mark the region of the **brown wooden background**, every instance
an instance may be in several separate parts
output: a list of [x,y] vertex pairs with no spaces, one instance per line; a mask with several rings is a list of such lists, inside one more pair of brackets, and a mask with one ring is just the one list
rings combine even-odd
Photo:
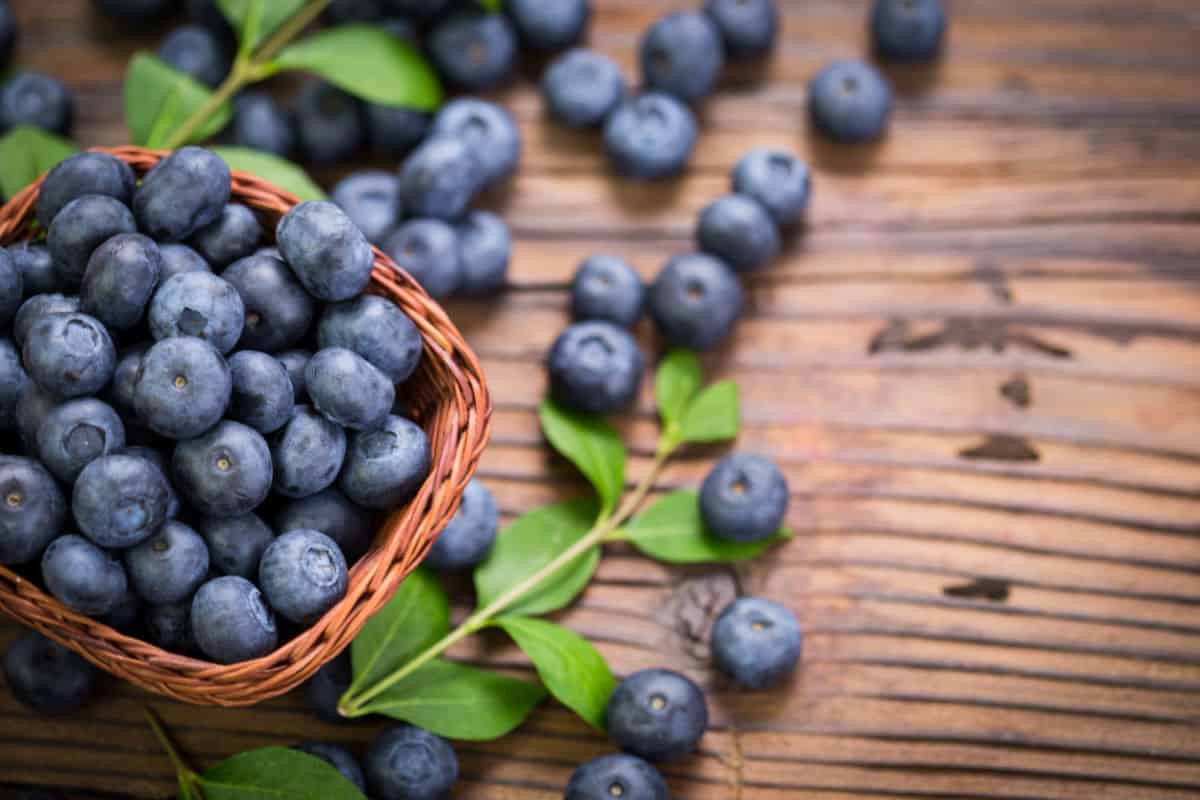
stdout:
[[[568,133],[545,122],[529,81],[500,95],[521,120],[527,148],[518,179],[488,202],[504,212],[516,235],[512,290],[488,305],[455,304],[454,314],[484,358],[498,403],[495,438],[481,469],[508,516],[581,489],[572,473],[540,443],[533,409],[544,388],[539,358],[566,321],[563,286],[580,258],[599,249],[627,256],[648,276],[688,241],[697,209],[726,189],[730,164],[752,144],[794,148],[815,165],[811,226],[777,267],[750,282],[751,311],[732,345],[706,360],[711,370],[742,382],[746,428],[740,446],[767,452],[786,466],[795,495],[789,521],[799,536],[777,555],[742,569],[668,569],[614,547],[584,598],[562,621],[594,639],[620,672],[666,663],[697,678],[710,692],[714,723],[698,757],[666,769],[676,795],[700,800],[893,797],[1180,798],[1200,796],[1200,4],[1193,0],[947,0],[953,17],[948,56],[937,70],[891,73],[902,91],[889,140],[874,150],[840,150],[810,139],[804,115],[805,81],[828,58],[863,53],[866,0],[783,0],[785,27],[780,51],[765,70],[732,72],[702,112],[704,130],[690,174],[675,183],[639,187],[610,177],[594,136]],[[156,798],[170,792],[170,770],[141,720],[143,693],[109,682],[87,712],[65,719],[31,718],[0,691],[0,782],[43,783]],[[69,80],[78,95],[78,139],[87,144],[122,144],[120,76],[130,52],[148,42],[96,20],[83,0],[13,0],[25,30],[19,61]],[[708,671],[704,639],[711,619],[739,583],[794,607],[808,631],[803,669],[788,687],[765,695],[735,692]],[[609,748],[568,713],[551,705],[502,742],[458,745],[464,777],[456,797],[553,800],[576,764]],[[252,746],[320,737],[359,746],[375,729],[320,726],[290,696],[252,710],[216,711],[152,701],[189,753],[202,764]],[[638,33],[675,0],[598,0],[591,41],[631,70]],[[632,478],[645,470],[655,430],[649,393],[627,432],[637,451]],[[674,465],[661,488],[697,483],[715,451]],[[521,668],[513,648],[491,641],[460,654]],[[0,641],[17,631],[0,621]]]

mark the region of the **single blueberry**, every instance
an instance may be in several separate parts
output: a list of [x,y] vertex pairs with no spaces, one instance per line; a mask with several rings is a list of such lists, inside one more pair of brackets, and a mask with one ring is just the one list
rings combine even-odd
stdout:
[[426,42],[431,59],[440,74],[453,84],[467,91],[479,92],[495,89],[507,81],[514,71],[517,52],[516,35],[509,20],[502,14],[487,13],[481,10],[465,10],[446,17],[435,25],[429,33]]
[[643,357],[636,341],[627,330],[605,321],[591,320],[572,324],[556,339],[546,359],[551,391],[557,401],[573,409],[593,414],[608,414],[630,406],[636,398],[643,371]]
[[505,4],[505,10],[517,31],[523,43],[533,50],[551,52],[562,50],[575,44],[584,36],[591,14],[590,0],[509,0]]
[[440,534],[428,554],[426,563],[435,569],[442,570],[461,569],[477,565],[487,556],[495,539],[498,528],[498,509],[493,495],[479,480],[473,479],[468,484],[457,512]]
[[335,744],[309,741],[296,745],[295,749],[320,759],[332,766],[347,780],[353,784],[359,791],[365,793],[365,778],[361,768],[356,759],[345,749]]
[[810,118],[816,130],[835,141],[846,143],[864,143],[880,139],[886,132],[892,106],[892,90],[884,77],[872,66],[862,61],[844,60],[833,62],[820,70],[809,84],[809,110]]
[[219,269],[253,253],[263,235],[262,227],[254,213],[249,207],[239,203],[228,203],[215,220],[193,234],[188,243],[213,266]]
[[39,558],[47,545],[61,531],[66,515],[66,499],[51,475],[42,465],[33,459],[4,455],[0,455],[0,564],[13,565],[28,563]]
[[4,672],[7,686],[15,699],[25,707],[42,714],[59,714],[71,712],[83,706],[92,695],[96,671],[88,662],[70,650],[33,631],[26,631],[14,640],[4,654]]
[[407,214],[453,221],[460,216],[484,183],[484,172],[470,145],[456,138],[433,138],[425,142],[410,153],[401,166],[399,174],[400,201]]
[[83,152],[71,156],[61,162],[48,172],[39,190],[36,206],[38,222],[47,230],[59,211],[73,200],[85,195],[100,195],[112,197],[124,204],[130,203],[136,182],[135,176],[128,164],[112,155],[98,152]]
[[294,346],[304,337],[313,321],[315,313],[315,302],[281,258],[258,254],[254,254],[235,262],[222,273],[221,277],[235,288],[242,299],[245,312],[244,329],[239,343],[241,347],[272,353]]
[[661,335],[671,346],[702,351],[714,348],[728,337],[740,315],[743,302],[743,290],[734,272],[719,259],[703,253],[689,253],[676,256],[668,261],[650,288],[647,299],[648,309]]
[[445,298],[458,290],[463,280],[463,266],[458,237],[453,226],[439,219],[420,218],[406,221],[385,239],[382,248],[399,267],[408,273],[434,298]]
[[258,588],[248,580],[237,576],[222,576],[209,581],[201,586],[192,601],[190,619],[191,632],[201,652],[215,662],[229,664],[262,657],[274,650],[278,639],[278,631],[274,616],[266,604]]
[[765,689],[777,684],[793,673],[800,659],[802,644],[801,629],[796,618],[788,608],[762,598],[742,597],[727,606],[714,623],[711,639],[712,656],[717,667],[735,682],[750,689]]
[[625,97],[626,91],[625,79],[616,63],[602,53],[582,48],[575,48],[558,57],[547,68],[543,75],[541,85],[543,97],[550,114],[561,123],[576,128],[586,128],[600,125]]
[[307,364],[305,378],[306,388],[313,405],[330,420],[350,430],[367,430],[379,428],[390,412],[395,399],[394,387],[386,375],[352,350],[335,347],[319,350]]
[[45,389],[63,398],[95,394],[105,387],[111,379],[116,365],[116,353],[114,344],[106,328],[95,318],[82,313],[47,315],[37,320],[27,334],[22,350],[23,360],[29,376]]
[[27,381],[18,398],[14,414],[16,426],[27,455],[38,455],[37,438],[38,430],[46,416],[61,403],[61,399],[41,388],[34,381]]
[[329,487],[337,478],[346,455],[347,443],[345,430],[309,406],[297,405],[289,422],[272,436],[271,451],[274,468],[274,488],[277,493],[292,498],[306,497]]
[[710,17],[699,11],[682,11],[664,15],[650,27],[642,39],[639,54],[643,85],[649,89],[668,93],[686,101],[694,101],[710,93],[717,83],[724,60],[724,51],[720,32]]
[[704,11],[718,28],[722,38],[726,55],[733,60],[745,60],[761,57],[773,49],[777,37],[779,24],[776,0],[706,0]]
[[570,292],[572,312],[577,320],[605,320],[626,328],[633,328],[642,315],[646,290],[639,274],[624,260],[615,256],[600,254],[591,256],[581,263],[572,281]]
[[507,224],[497,215],[488,211],[474,210],[469,212],[455,227],[458,238],[463,277],[459,290],[464,295],[477,297],[490,295],[503,287],[507,276],[511,254],[511,237]]
[[36,433],[39,460],[63,483],[72,483],[87,464],[96,458],[122,449],[125,445],[125,432],[121,419],[110,406],[91,397],[69,401],[57,406],[46,414]]
[[132,634],[136,631],[143,616],[143,605],[141,600],[132,589],[127,587],[126,591],[114,606],[108,613],[97,618],[100,622],[121,633]]
[[737,193],[725,195],[712,202],[702,210],[698,220],[695,234],[698,248],[719,258],[738,271],[754,271],[767,265],[778,255],[780,247],[780,234],[773,219],[764,207],[752,198]]
[[27,241],[14,244],[8,247],[7,252],[22,276],[23,297],[27,299],[36,295],[54,292],[58,285],[58,278],[53,267],[53,260],[46,245]]
[[213,272],[212,267],[201,255],[188,245],[177,243],[169,243],[159,245],[161,271],[160,276],[160,283],[165,282],[176,275],[188,272]]
[[245,424],[264,434],[270,433],[280,428],[290,419],[294,406],[294,392],[286,368],[275,358],[263,352],[244,350],[236,353],[229,360],[233,389],[229,417]]
[[307,364],[313,355],[311,351],[295,349],[279,353],[276,357],[285,368],[291,381],[294,395],[294,404],[298,405],[307,400],[307,393],[304,376]]
[[7,250],[0,248],[0,330],[7,328],[15,316],[24,298],[24,275]]
[[377,430],[356,432],[351,436],[338,486],[348,498],[359,505],[375,509],[392,509],[408,501],[416,492],[431,469],[431,454],[428,436],[415,422],[391,414],[383,427]]
[[164,650],[182,654],[190,654],[196,651],[197,647],[191,628],[191,614],[192,598],[189,598],[178,604],[150,606],[145,610],[143,622],[146,641]]
[[145,446],[128,446],[119,451],[119,454],[145,459],[155,466],[163,477],[166,483],[168,496],[167,503],[167,519],[175,519],[180,513],[180,502],[174,487],[169,478],[169,466],[167,454],[160,450]]
[[400,724],[385,728],[371,742],[364,763],[368,786],[372,795],[380,800],[438,800],[446,796],[458,778],[458,762],[454,751],[448,742],[432,733],[408,724]]
[[[162,526],[168,515],[169,493],[166,476],[154,462],[136,455],[114,453],[94,459],[80,472],[72,491],[72,510],[76,521],[85,536],[100,547],[115,549],[129,548],[147,540]],[[151,602],[157,602],[143,593],[143,597]]]
[[158,48],[157,55],[163,62],[203,84],[214,88],[220,84],[229,72],[230,59],[220,39],[206,28],[196,25],[184,25],[173,30],[164,39]]
[[190,337],[174,337],[157,342],[143,355],[135,380],[133,396],[137,419],[156,433],[174,439],[187,439],[197,436],[213,427],[223,416],[231,398],[232,384],[230,369],[221,354],[206,341]]
[[750,151],[737,162],[732,177],[732,187],[734,191],[758,201],[767,210],[778,225],[789,226],[798,223],[802,217],[808,204],[810,192],[810,176],[808,167],[794,155],[765,148],[759,148]]
[[322,721],[333,724],[345,724],[351,720],[338,712],[338,705],[342,696],[349,687],[352,680],[352,668],[349,650],[346,650],[317,670],[303,687],[306,702],[310,710]]
[[141,230],[159,242],[175,242],[183,240],[218,218],[229,199],[231,191],[231,175],[227,163],[212,151],[192,146],[186,146],[175,151],[161,161],[144,176],[133,197],[133,211]]
[[9,78],[0,88],[0,130],[26,125],[61,134],[67,134],[72,125],[73,115],[73,100],[67,88],[57,79],[37,72],[23,71]]
[[118,233],[135,233],[137,229],[133,214],[120,200],[104,195],[83,195],[69,202],[56,215],[47,232],[47,246],[54,263],[54,269],[63,287],[73,290],[81,284],[90,256],[105,241]]
[[781,528],[789,502],[789,490],[786,478],[776,465],[762,456],[746,453],[732,453],[719,461],[711,470],[702,485],[699,499],[702,518],[711,532],[722,539],[738,542],[760,541],[773,535]]
[[234,100],[232,120],[226,134],[227,139],[232,145],[269,153],[285,158],[292,157],[296,149],[297,134],[294,121],[290,112],[284,108],[268,93],[256,90],[248,90],[240,93]]
[[245,308],[242,298],[234,286],[222,278],[208,272],[187,272],[173,277],[162,284],[154,294],[149,306],[148,320],[151,333],[157,341],[173,337],[194,337],[206,341],[223,354],[229,353],[241,338],[245,321]]
[[135,403],[135,390],[137,374],[142,358],[149,346],[144,343],[140,343],[121,352],[109,387],[103,398],[112,405],[125,420],[136,418]]
[[640,758],[626,754],[612,754],[593,759],[580,766],[572,775],[565,790],[564,800],[612,800],[616,798],[627,798],[631,800],[670,800],[669,788],[661,775],[652,765]]
[[370,242],[378,243],[395,227],[402,215],[397,178],[394,174],[378,170],[368,170],[349,174],[335,185],[330,194],[330,200],[343,210],[346,214],[359,228]]
[[693,752],[704,733],[708,723],[708,712],[704,694],[694,682],[679,673],[661,669],[648,669],[634,673],[620,683],[608,701],[606,716],[610,738],[622,749],[651,762],[675,761]]
[[419,363],[423,349],[423,341],[419,331],[409,317],[392,300],[376,295],[366,294],[352,300],[327,306],[318,324],[318,342],[321,348],[342,347],[354,351],[383,372],[393,384],[401,383],[411,376]]
[[274,538],[273,532],[260,517],[252,513],[231,517],[202,517],[198,523],[198,529],[207,544],[212,568],[220,574],[235,575],[250,579],[257,577],[261,556]]
[[482,183],[487,186],[512,176],[519,164],[522,146],[520,133],[514,120],[507,110],[496,104],[477,98],[467,97],[453,100],[445,104],[434,118],[430,136],[457,139],[466,144],[480,168]]
[[270,492],[273,472],[271,453],[261,434],[246,425],[224,419],[208,432],[196,438],[181,442],[176,447],[172,460],[172,471],[178,489],[189,505],[207,516],[232,517],[247,513],[258,507]]
[[126,551],[124,557],[129,579],[135,590],[146,602],[156,605],[180,603],[191,597],[205,579],[209,569],[209,551],[204,539],[190,527],[175,520],[168,520],[154,536]]
[[319,166],[335,164],[352,158],[362,149],[365,139],[362,105],[360,101],[332,84],[315,78],[306,82],[293,97],[291,107],[300,152],[306,162]]
[[378,155],[400,158],[405,156],[424,139],[428,131],[431,120],[429,113],[408,108],[366,102],[364,112],[368,140],[371,148]]
[[9,65],[18,37],[18,24],[16,18],[6,0],[0,0],[0,69],[6,69]]
[[176,9],[178,5],[177,0],[93,0],[92,4],[98,11],[115,20],[136,26],[140,26],[157,20]]
[[107,614],[116,606],[128,588],[126,573],[120,562],[107,552],[81,536],[69,534],[54,539],[43,553],[41,564],[43,578],[50,593],[63,604],[85,615],[96,616]]
[[0,431],[15,427],[17,422],[16,409],[21,396],[31,382],[22,366],[20,355],[14,343],[9,339],[0,337]]
[[354,504],[335,488],[331,487],[309,496],[287,502],[280,509],[275,518],[276,531],[281,534],[292,530],[307,529],[320,531],[330,537],[340,547],[349,565],[355,563],[369,548],[374,532],[375,514]]
[[946,25],[946,17],[941,0],[876,0],[871,14],[870,25],[872,40],[875,52],[884,58],[899,62],[922,62],[934,59],[941,52]]
[[45,293],[32,296],[22,303],[13,321],[12,337],[18,348],[22,347],[35,323],[43,317],[55,314],[68,314],[80,311],[80,302],[78,296],[55,293]]
[[342,552],[331,538],[318,531],[299,529],[282,534],[271,543],[263,554],[259,567],[258,582],[270,605],[279,615],[297,624],[309,626],[340,601],[346,592],[348,583],[348,568]]
[[141,321],[147,305],[159,282],[161,273],[161,257],[157,245],[143,234],[121,233],[107,240],[95,250],[89,260],[80,291],[81,310],[93,316],[109,328],[116,330],[129,330]]
[[341,209],[328,201],[309,201],[297,205],[280,220],[276,230],[278,246],[284,258],[309,293],[326,302],[345,300],[362,293],[369,281],[374,259],[371,247],[363,233]]
[[651,91],[626,100],[607,117],[604,128],[604,141],[609,157],[617,171],[630,177],[641,179],[658,179],[673,175],[681,171],[689,160],[697,139],[697,123],[691,111],[672,96]]

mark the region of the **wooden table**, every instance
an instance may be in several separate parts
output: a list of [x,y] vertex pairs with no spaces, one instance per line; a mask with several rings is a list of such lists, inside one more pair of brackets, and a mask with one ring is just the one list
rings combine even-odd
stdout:
[[[767,69],[733,71],[702,112],[704,132],[688,177],[668,184],[636,185],[612,178],[594,135],[569,133],[543,121],[540,101],[529,80],[499,96],[519,117],[527,145],[519,177],[487,202],[504,213],[516,233],[512,289],[488,304],[453,304],[454,315],[485,360],[497,402],[495,436],[480,471],[509,516],[581,490],[581,483],[540,442],[533,409],[543,390],[541,354],[566,321],[564,285],[581,257],[600,250],[627,256],[649,279],[669,254],[687,248],[697,210],[726,189],[732,162],[754,144],[794,148],[814,165],[812,222],[776,267],[748,281],[751,310],[731,345],[705,359],[710,370],[743,386],[745,430],[739,446],[768,453],[786,467],[794,494],[789,520],[798,537],[774,556],[741,569],[668,569],[617,547],[608,552],[594,584],[562,621],[595,640],[619,672],[666,664],[694,676],[711,693],[712,727],[697,758],[666,768],[676,795],[697,800],[896,797],[1180,798],[1200,796],[1200,161],[1200,7],[1195,0],[948,0],[953,19],[948,56],[936,70],[892,73],[901,94],[888,142],[874,149],[835,148],[810,138],[804,111],[806,81],[825,60],[863,53],[866,0],[784,0],[784,38]],[[84,713],[60,720],[31,717],[0,691],[0,782],[61,785],[151,798],[170,793],[171,772],[140,717],[149,700],[199,764],[254,746],[321,737],[358,746],[374,728],[321,726],[290,696],[251,710],[208,710],[167,703],[110,680]],[[86,145],[123,143],[119,76],[130,53],[155,39],[122,34],[91,16],[84,0],[13,0],[25,27],[20,62],[69,80],[78,95],[77,137]],[[553,800],[575,765],[610,748],[562,708],[546,706],[515,734],[492,744],[460,744],[462,798]],[[779,692],[734,692],[708,669],[705,640],[709,622],[740,585],[795,608],[807,631],[803,670]],[[695,1],[597,0],[592,42],[632,72],[637,35],[660,13]],[[636,451],[633,478],[646,470],[655,428],[648,391],[626,432]],[[716,452],[701,452],[670,468],[661,489],[698,483]],[[498,640],[459,654],[521,669],[520,655]],[[18,630],[4,621],[0,641]]]

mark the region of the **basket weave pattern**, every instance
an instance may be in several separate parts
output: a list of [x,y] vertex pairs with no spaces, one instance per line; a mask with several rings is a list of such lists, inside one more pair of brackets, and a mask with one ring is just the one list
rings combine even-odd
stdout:
[[[464,488],[474,472],[489,434],[492,407],[480,364],[442,308],[377,248],[369,291],[390,298],[410,316],[424,338],[424,354],[418,372],[398,390],[428,434],[432,452],[432,469],[415,497],[403,507],[387,514],[371,549],[351,570],[347,595],[317,623],[263,658],[231,665],[219,665],[167,652],[70,610],[29,581],[0,565],[0,610],[79,653],[96,666],[152,692],[194,704],[232,706],[250,705],[293,689],[348,645],[369,617],[385,605],[408,574],[421,562],[437,535],[457,510]],[[298,200],[254,176],[234,171],[232,199],[254,209],[268,231]],[[40,179],[0,209],[0,246],[30,237]],[[96,148],[126,161],[140,177],[167,154],[134,147]]]

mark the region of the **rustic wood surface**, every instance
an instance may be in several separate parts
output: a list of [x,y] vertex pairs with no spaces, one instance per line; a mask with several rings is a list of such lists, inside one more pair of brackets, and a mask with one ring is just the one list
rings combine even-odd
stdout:
[[[580,491],[580,482],[540,441],[533,409],[544,388],[540,356],[566,321],[564,285],[579,259],[601,249],[628,256],[647,277],[688,241],[697,209],[726,189],[729,166],[752,144],[793,148],[814,164],[815,191],[810,224],[776,267],[749,282],[750,312],[730,346],[705,359],[711,371],[742,383],[746,427],[739,446],[767,452],[786,467],[794,494],[789,520],[798,537],[772,557],[740,569],[671,569],[612,547],[582,601],[560,619],[595,640],[620,673],[662,664],[686,671],[710,692],[713,723],[698,756],[666,769],[676,796],[698,800],[896,797],[1083,798],[1200,797],[1200,6],[1192,0],[947,0],[953,19],[948,53],[937,69],[891,72],[901,94],[889,139],[876,149],[840,149],[810,139],[804,113],[806,79],[829,58],[863,53],[866,0],[784,0],[784,41],[765,69],[730,71],[719,94],[702,108],[704,131],[689,176],[667,185],[633,185],[610,176],[595,136],[567,132],[545,121],[530,81],[498,95],[520,119],[527,147],[519,176],[487,202],[505,214],[517,236],[511,290],[490,304],[453,304],[453,313],[485,360],[498,406],[495,437],[481,468],[507,516]],[[64,719],[33,718],[0,691],[0,782],[58,785],[151,798],[171,792],[171,772],[140,716],[148,700],[201,765],[253,746],[318,737],[360,746],[375,729],[317,724],[291,696],[251,710],[207,710],[166,703],[110,681],[86,712]],[[66,79],[78,93],[78,139],[87,144],[122,144],[120,75],[130,52],[154,40],[122,33],[91,15],[84,0],[12,0],[25,29],[19,61]],[[492,744],[459,744],[463,776],[456,798],[557,799],[573,766],[610,748],[563,709],[548,705],[513,735]],[[807,629],[803,669],[789,685],[771,693],[738,693],[710,672],[705,654],[708,623],[739,586],[789,604]],[[597,0],[591,41],[632,71],[637,36],[660,12],[695,0]],[[626,432],[635,449],[631,478],[647,469],[655,428],[648,391]],[[660,489],[697,483],[716,451],[694,453],[669,469]],[[524,670],[519,653],[499,640],[486,640],[458,655]],[[18,631],[0,621],[0,645]]]

